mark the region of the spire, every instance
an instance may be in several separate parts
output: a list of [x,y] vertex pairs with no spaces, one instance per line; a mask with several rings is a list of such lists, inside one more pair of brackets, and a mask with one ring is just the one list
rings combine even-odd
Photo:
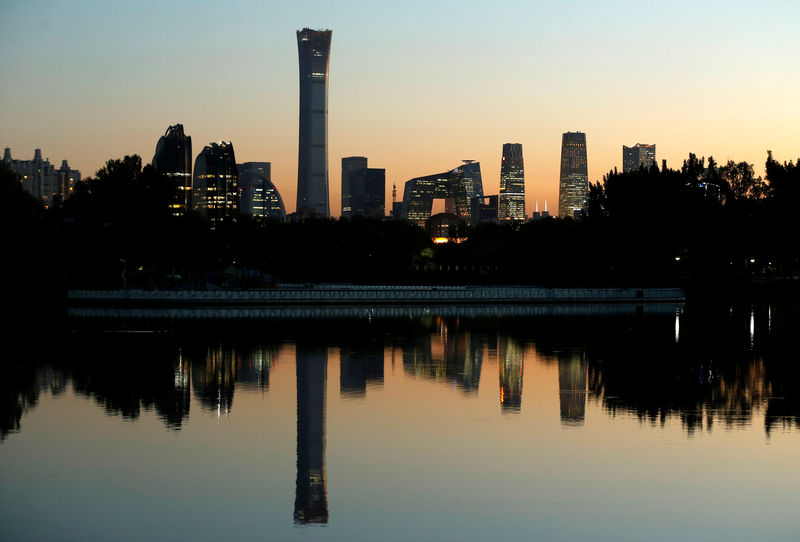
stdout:
[[539,213],[539,203],[537,199],[536,201],[535,208],[535,212],[538,213]]
[[548,209],[547,208],[547,200],[544,200],[544,210],[546,213]]
[[396,184],[397,183],[393,182],[392,196],[392,200],[394,204],[396,201],[396,194],[397,196],[396,189]]

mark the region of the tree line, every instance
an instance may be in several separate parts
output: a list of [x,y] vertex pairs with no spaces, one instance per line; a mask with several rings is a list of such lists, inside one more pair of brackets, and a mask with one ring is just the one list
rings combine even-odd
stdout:
[[607,286],[679,285],[688,282],[725,286],[762,281],[788,281],[800,275],[800,240],[794,210],[800,188],[800,161],[780,163],[768,155],[765,180],[755,175],[752,164],[731,161],[724,165],[690,154],[679,169],[669,169],[665,162],[627,172],[613,170],[589,188],[584,216],[574,219],[547,218],[520,224],[483,224],[464,230],[465,242],[434,245],[428,232],[405,222],[370,219],[310,219],[294,223],[281,223],[241,216],[213,227],[200,214],[171,215],[175,185],[136,155],[110,160],[92,177],[78,183],[63,205],[45,209],[21,188],[17,175],[0,165],[0,218],[6,226],[4,283],[8,289],[30,296],[52,296],[71,288],[263,288],[279,282],[321,282],[452,284],[472,283]]

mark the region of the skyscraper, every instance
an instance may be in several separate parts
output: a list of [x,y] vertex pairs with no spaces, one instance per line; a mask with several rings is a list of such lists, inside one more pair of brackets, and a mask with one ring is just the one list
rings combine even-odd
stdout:
[[212,226],[225,219],[234,217],[239,211],[239,184],[238,173],[233,146],[230,142],[222,142],[206,145],[196,159],[194,168],[193,187],[193,208],[210,219]]
[[644,144],[638,143],[632,147],[623,146],[623,171],[630,171],[638,169],[641,165],[648,169],[656,160],[656,145]]
[[284,222],[286,215],[284,204],[278,190],[271,181],[271,162],[247,162],[237,165],[239,175],[240,197],[240,214]]
[[559,217],[573,217],[583,212],[588,191],[588,175],[586,145],[586,134],[581,132],[568,132],[563,134],[562,141],[559,193]]
[[480,166],[478,162],[474,162],[458,167],[446,172],[412,179],[406,182],[404,189],[403,206],[403,214],[405,219],[424,228],[426,220],[430,218],[434,199],[444,199],[446,212],[453,214],[462,220],[469,221],[471,217],[472,203],[467,187],[471,187],[472,193],[483,195],[482,185],[478,186],[476,181],[480,181]]
[[522,221],[526,219],[525,208],[524,169],[522,145],[518,143],[504,143],[502,151],[498,218],[502,221]]
[[360,199],[363,195],[364,184],[367,166],[368,161],[366,157],[354,156],[342,158],[342,178],[341,196],[342,200],[341,207],[341,217],[347,217],[354,216],[353,207],[359,207]]
[[155,169],[164,174],[173,181],[175,189],[175,198],[171,205],[172,214],[176,216],[183,216],[191,207],[192,183],[192,152],[191,137],[185,135],[182,123],[168,127],[164,135],[158,140],[152,165]]
[[342,159],[342,217],[361,216],[367,216],[382,218],[385,214],[385,169],[379,168],[367,168],[367,157],[347,157]]
[[306,28],[297,31],[299,61],[299,136],[297,200],[296,213],[303,215],[313,214],[326,217],[330,215],[329,202],[327,140],[328,83],[329,56],[332,31],[328,30],[313,30]]

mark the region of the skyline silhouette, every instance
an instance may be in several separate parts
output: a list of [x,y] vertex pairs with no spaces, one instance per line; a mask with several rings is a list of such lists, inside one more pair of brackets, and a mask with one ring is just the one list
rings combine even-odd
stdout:
[[[577,130],[587,133],[590,183],[620,163],[620,147],[633,141],[657,142],[660,156],[673,166],[688,152],[757,164],[757,175],[766,148],[785,158],[794,156],[793,135],[800,113],[793,104],[800,78],[791,55],[797,40],[787,21],[796,20],[799,8],[780,1],[762,7],[730,2],[723,11],[709,6],[579,5],[567,15],[552,5],[519,6],[513,19],[468,3],[458,9],[459,28],[473,38],[456,46],[441,32],[427,32],[452,19],[452,12],[441,5],[426,6],[423,14],[411,18],[399,8],[385,6],[369,12],[352,3],[310,7],[235,6],[213,16],[180,13],[171,5],[156,8],[117,6],[88,2],[68,10],[62,6],[10,5],[1,43],[7,52],[0,64],[10,83],[1,91],[0,140],[23,158],[34,148],[44,148],[50,157],[63,157],[84,173],[96,171],[108,157],[136,153],[149,158],[153,150],[153,136],[176,122],[183,123],[196,142],[233,141],[240,161],[271,161],[275,185],[287,202],[295,202],[297,166],[297,55],[294,31],[306,26],[336,30],[330,82],[329,166],[345,156],[364,155],[387,169],[387,202],[392,186],[467,158],[483,162],[485,193],[499,193],[501,143],[518,140],[526,150],[526,208],[557,202],[559,133]],[[86,37],[55,45],[43,27],[15,28],[11,20],[58,20]],[[640,70],[619,71],[620,62],[634,45],[647,47],[647,64]],[[212,61],[220,68],[219,76],[205,81],[201,63]],[[340,201],[340,181],[336,172],[330,182],[330,202]],[[469,83],[453,85],[453,74],[467,69]],[[65,77],[69,59],[80,59],[75,73]],[[244,85],[222,85],[233,76]],[[172,61],[164,62],[163,50],[169,50]]]

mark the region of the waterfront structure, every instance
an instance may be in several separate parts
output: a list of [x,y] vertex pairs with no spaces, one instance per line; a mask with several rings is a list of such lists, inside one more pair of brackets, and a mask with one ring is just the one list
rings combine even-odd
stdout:
[[237,165],[239,177],[240,195],[240,214],[261,218],[284,222],[286,217],[285,207],[279,192],[272,182],[271,177],[271,162],[246,162]]
[[434,199],[444,199],[446,212],[468,222],[472,220],[471,216],[473,195],[483,198],[483,190],[480,178],[480,164],[476,162],[471,162],[467,164],[442,173],[411,179],[405,183],[402,211],[405,219],[421,227],[425,226],[426,221],[430,218]]
[[194,210],[207,217],[211,222],[212,227],[223,220],[232,218],[239,213],[239,181],[234,149],[231,142],[219,142],[206,145],[196,159],[194,167],[192,206]]
[[567,132],[562,135],[562,142],[559,191],[559,218],[572,217],[581,215],[584,209],[588,191],[588,176],[586,142],[586,134],[581,132]]
[[191,208],[192,186],[192,150],[191,137],[186,135],[182,123],[168,127],[164,135],[160,137],[157,143],[152,165],[156,170],[165,175],[172,181],[175,191],[175,197],[170,206],[173,216],[183,216]]
[[526,217],[525,206],[524,167],[522,149],[522,145],[518,143],[504,143],[502,149],[498,219],[502,221],[524,221]]
[[39,200],[46,207],[60,204],[70,193],[81,179],[81,172],[70,168],[67,160],[63,160],[58,170],[48,159],[43,159],[41,149],[35,149],[33,160],[23,160],[13,159],[10,148],[5,148],[3,161],[8,168],[20,175],[23,189]]
[[644,144],[638,143],[631,147],[623,145],[623,172],[636,170],[642,167],[648,168],[656,162],[656,144]]
[[329,189],[327,133],[329,57],[332,31],[328,30],[314,30],[305,28],[297,32],[299,63],[299,136],[297,198],[296,213],[303,215],[329,216]]
[[327,503],[325,452],[327,354],[327,348],[297,344],[296,349],[297,424],[297,467],[294,521],[299,524],[327,523],[329,515]]

